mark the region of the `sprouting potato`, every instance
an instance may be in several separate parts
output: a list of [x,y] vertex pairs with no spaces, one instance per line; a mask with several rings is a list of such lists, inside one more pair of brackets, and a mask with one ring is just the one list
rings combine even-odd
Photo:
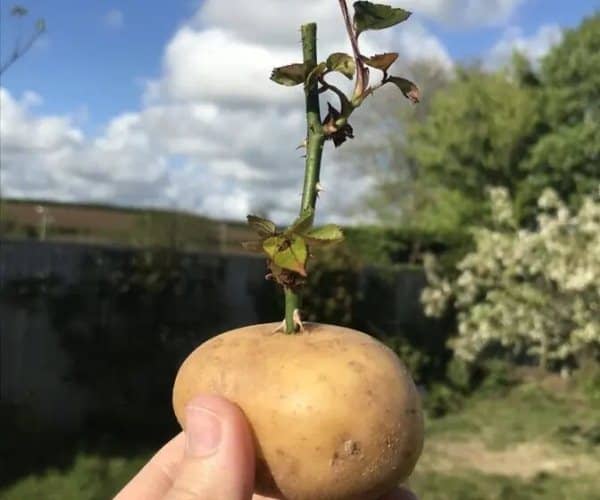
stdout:
[[198,393],[219,394],[239,405],[247,417],[254,434],[257,457],[256,493],[290,500],[374,500],[408,477],[416,463],[423,446],[423,419],[419,395],[409,374],[394,352],[367,334],[341,327],[321,324],[307,324],[303,333],[289,334],[273,333],[277,324],[261,324],[226,332],[203,343],[184,361],[176,377],[173,394],[173,405],[179,423],[185,428],[184,409],[187,402]]

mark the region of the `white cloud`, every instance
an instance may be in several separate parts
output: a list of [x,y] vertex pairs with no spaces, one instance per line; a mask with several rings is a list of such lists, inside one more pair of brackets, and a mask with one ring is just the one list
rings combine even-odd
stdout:
[[123,12],[117,9],[110,9],[105,15],[103,19],[106,26],[113,29],[119,29],[123,27],[124,23],[124,16]]
[[458,27],[462,26],[473,27],[480,26],[501,25],[508,21],[515,10],[526,0],[403,0],[397,5],[446,25]]
[[[85,137],[76,124],[80,122],[77,111],[61,117],[36,116],[31,109],[39,99],[32,95],[19,100],[2,90],[2,142],[12,147],[2,148],[3,190],[7,195],[173,207],[225,218],[240,218],[253,209],[268,207],[274,219],[287,223],[298,211],[303,174],[302,152],[295,149],[305,135],[302,88],[281,87],[267,79],[273,67],[301,60],[299,24],[313,19],[323,23],[319,32],[320,54],[349,49],[336,2],[329,0],[305,0],[302,10],[291,0],[220,1],[207,0],[189,23],[179,28],[164,49],[162,75],[156,80],[147,82],[141,110],[114,117],[97,137]],[[449,69],[453,64],[443,44],[415,19],[394,29],[365,35],[362,47],[365,54],[397,49],[404,64],[420,59],[432,59]],[[328,189],[320,199],[320,220],[356,218],[355,199],[369,186],[369,179],[356,179],[346,173],[341,155],[328,143],[323,168],[323,183]]]
[[[319,40],[324,44],[339,38],[344,28],[340,21],[340,14],[338,2],[333,0],[303,0],[300,9],[298,0],[259,0],[251,2],[246,0],[206,0],[203,7],[195,18],[196,25],[201,27],[214,26],[236,32],[245,39],[270,44],[291,45],[296,43],[299,37],[298,30],[300,25],[307,22],[317,22],[320,28]],[[500,25],[506,22],[525,0],[392,0],[386,3],[409,10],[418,15],[449,26],[477,26]],[[348,0],[349,7],[353,3]]]
[[169,99],[188,101],[206,100],[211,101],[228,101],[230,105],[252,102],[282,102],[289,101],[292,94],[283,90],[267,79],[273,67],[297,58],[297,54],[293,51],[245,42],[238,38],[235,33],[216,29],[198,31],[188,27],[183,27],[175,35],[166,48],[164,59],[164,75],[159,86],[163,96]]
[[540,26],[537,31],[530,36],[524,36],[522,30],[517,27],[511,27],[506,30],[500,39],[490,50],[485,60],[484,65],[487,69],[495,69],[500,67],[509,62],[514,52],[517,51],[521,53],[534,63],[537,63],[551,48],[562,40],[563,33],[561,28],[556,24]]

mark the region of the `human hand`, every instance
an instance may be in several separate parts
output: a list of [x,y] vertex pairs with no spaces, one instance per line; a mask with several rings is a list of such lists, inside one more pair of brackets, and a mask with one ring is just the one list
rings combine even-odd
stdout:
[[[235,405],[223,398],[215,396],[198,396],[192,400],[186,409],[186,433],[180,433],[162,448],[116,496],[114,500],[270,500],[265,497],[253,494],[254,485],[255,457],[251,431],[243,412]],[[413,494],[403,489],[398,489],[380,500],[417,500]]]

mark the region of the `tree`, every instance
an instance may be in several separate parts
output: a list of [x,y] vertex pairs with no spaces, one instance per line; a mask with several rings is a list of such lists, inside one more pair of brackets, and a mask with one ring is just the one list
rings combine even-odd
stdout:
[[[516,55],[509,67],[495,73],[486,72],[478,68],[458,68],[454,78],[438,86],[428,102],[427,88],[423,93],[425,108],[417,118],[398,113],[394,115],[395,121],[382,122],[374,136],[381,138],[374,145],[385,149],[376,156],[365,146],[360,151],[359,162],[380,168],[371,205],[384,221],[432,229],[455,230],[490,218],[486,187],[503,186],[514,200],[517,219],[535,225],[536,201],[545,188],[553,188],[571,209],[578,209],[583,196],[593,191],[600,179],[600,71],[600,13],[586,20],[577,28],[566,33],[563,42],[552,49],[537,70],[522,56]],[[395,211],[378,209],[386,204],[395,206]]]
[[423,291],[422,298],[427,315],[440,316],[451,302],[457,311],[457,336],[451,341],[457,355],[467,360],[475,360],[491,346],[503,346],[507,351],[517,355],[525,354],[536,358],[545,369],[551,364],[573,363],[583,353],[600,354],[600,191],[600,183],[594,196],[583,197],[580,209],[575,213],[569,210],[553,190],[546,189],[538,201],[539,211],[536,230],[521,229],[513,212],[510,198],[505,188],[497,188],[490,191],[494,228],[480,227],[475,231],[476,249],[464,257],[457,267],[460,274],[454,279],[441,278],[432,265],[426,265],[430,286]]
[[425,194],[419,215],[420,219],[426,221],[449,210],[455,213],[453,221],[457,228],[466,223],[472,223],[481,218],[486,186],[504,186],[514,195],[526,176],[520,164],[539,134],[541,123],[535,88],[511,81],[505,73],[488,74],[478,69],[461,69],[452,83],[435,96],[429,115],[423,123],[410,127],[408,131],[407,154],[418,166],[417,177],[419,187]]
[[541,87],[540,106],[545,132],[531,149],[522,166],[529,175],[529,181],[520,194],[519,205],[529,207],[545,186],[550,186],[573,207],[578,206],[583,194],[593,192],[600,178],[600,70],[600,12],[584,21],[579,28],[567,32],[562,43],[551,50],[543,61],[540,75]]

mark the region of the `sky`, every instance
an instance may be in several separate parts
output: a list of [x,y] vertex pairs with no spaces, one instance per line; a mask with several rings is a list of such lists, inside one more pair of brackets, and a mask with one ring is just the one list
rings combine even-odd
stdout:
[[[37,18],[45,18],[48,29],[28,53],[5,72],[0,79],[0,184],[2,196],[165,208],[189,211],[222,219],[241,219],[251,211],[267,212],[277,221],[287,222],[298,211],[304,164],[295,148],[304,138],[303,96],[301,88],[281,87],[268,80],[271,68],[300,60],[299,24],[318,21],[320,54],[349,50],[336,0],[147,0],[143,1],[77,0],[27,0],[28,15],[20,21],[9,15],[13,2],[0,1],[1,61],[7,60],[18,37],[27,38]],[[517,48],[535,63],[562,37],[563,30],[577,26],[584,17],[600,10],[600,0],[380,0],[413,11],[411,19],[387,31],[362,34],[362,52],[399,51],[401,67],[420,59],[436,63],[450,74],[456,64],[478,61],[491,71],[503,66]],[[370,216],[356,202],[372,180],[345,169],[343,157],[328,143],[322,170],[323,191],[318,212],[322,221],[358,222]]]

